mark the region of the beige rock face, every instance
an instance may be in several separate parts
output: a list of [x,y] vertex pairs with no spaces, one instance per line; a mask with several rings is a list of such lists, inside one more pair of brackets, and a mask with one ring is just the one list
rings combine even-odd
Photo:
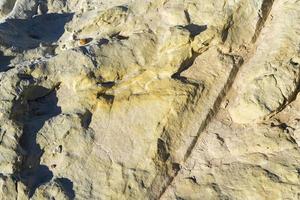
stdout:
[[0,195],[1,199],[5,200],[9,200],[14,199],[23,200],[28,199],[27,194],[26,196],[26,191],[25,187],[21,182],[17,182],[13,177],[9,176],[1,175],[0,180]]
[[215,1],[201,0],[153,0],[143,1],[119,0],[115,1],[103,0],[79,0],[53,1],[17,0],[0,3],[2,21],[0,25],[0,151],[0,199],[45,199],[49,200],[58,199],[213,199],[298,199],[300,195],[299,181],[300,165],[299,142],[299,100],[298,96],[300,55],[299,51],[300,33],[297,27],[300,21],[300,2],[295,0],[274,1],[270,0],[219,0]]
[[16,1],[17,0],[4,0],[0,2],[0,16],[3,17],[9,14],[12,10]]
[[67,194],[59,180],[54,180],[44,185],[40,186],[35,192],[32,198],[30,199],[36,200],[34,199],[41,200],[49,200],[54,198],[55,199],[68,200],[72,198],[72,196],[68,196],[68,194]]
[[[239,84],[237,79],[237,84],[240,89],[240,94],[236,103],[230,110],[231,115],[236,122],[248,122],[260,120],[281,109],[294,98],[297,92],[299,77],[299,66],[297,61],[292,61],[298,59],[299,55],[299,51],[298,47],[294,48],[299,44],[299,36],[298,31],[294,24],[297,20],[289,20],[284,24],[282,20],[290,17],[296,19],[298,19],[299,7],[295,6],[294,8],[286,2],[281,2],[273,4],[273,8],[270,21],[262,31],[262,35],[257,42],[257,50],[248,61],[243,71],[240,78],[244,84]],[[281,31],[283,29],[292,31]],[[265,43],[261,41],[270,41]]]

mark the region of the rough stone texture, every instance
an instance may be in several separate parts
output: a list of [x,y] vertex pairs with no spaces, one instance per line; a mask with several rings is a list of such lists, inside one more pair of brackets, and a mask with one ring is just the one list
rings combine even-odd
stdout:
[[300,199],[300,156],[299,152],[300,136],[299,114],[300,32],[298,25],[300,21],[300,0],[149,0],[145,1],[129,0],[47,0],[5,0],[0,2],[0,185],[0,199],[45,199],[49,200],[58,199],[225,199]]
[[27,195],[26,194],[26,189],[24,185],[20,182],[17,182],[14,178],[10,176],[6,176],[1,174],[0,177],[0,198],[4,200],[24,200],[28,199]]
[[[299,18],[299,6],[292,7],[293,2],[275,2],[272,10],[270,14],[271,16],[269,23],[267,23],[257,41],[257,45],[256,50],[246,64],[245,70],[242,70],[240,77],[236,82],[237,87],[240,87],[239,97],[236,104],[230,110],[231,115],[236,122],[245,122],[245,123],[257,120],[260,120],[281,109],[294,98],[297,93],[299,78],[299,64],[297,60],[299,60],[299,30],[295,25]],[[282,19],[292,18],[295,20],[286,20],[288,21]],[[243,82],[243,84],[239,84],[239,80]],[[291,30],[289,31],[281,31],[283,30]]]
[[63,187],[61,182],[58,180],[54,180],[52,181],[39,187],[35,192],[32,198],[30,199],[35,200],[50,200],[55,199],[68,200],[74,197],[69,194],[67,194]]

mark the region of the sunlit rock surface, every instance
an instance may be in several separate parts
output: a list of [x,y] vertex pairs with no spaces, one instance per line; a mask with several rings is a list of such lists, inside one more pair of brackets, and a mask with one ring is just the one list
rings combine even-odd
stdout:
[[300,65],[300,0],[149,0],[145,1],[129,0],[1,0],[0,8],[0,199],[34,200],[73,199],[177,199],[263,200],[300,199],[300,194],[300,113],[299,87]]

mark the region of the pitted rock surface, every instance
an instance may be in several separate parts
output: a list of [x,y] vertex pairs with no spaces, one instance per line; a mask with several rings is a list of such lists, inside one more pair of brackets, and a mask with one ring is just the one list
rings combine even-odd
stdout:
[[300,136],[300,115],[299,85],[300,67],[300,1],[294,0],[125,0],[2,0],[0,7],[0,199],[36,200],[71,199],[182,199],[186,200],[199,199],[258,200],[300,199],[300,156],[299,152]]

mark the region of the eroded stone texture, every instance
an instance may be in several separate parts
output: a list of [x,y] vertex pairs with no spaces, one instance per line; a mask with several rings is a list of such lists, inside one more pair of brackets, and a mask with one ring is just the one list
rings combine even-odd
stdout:
[[4,17],[10,13],[13,8],[15,4],[16,0],[4,0],[0,2],[0,16],[3,17]]
[[0,198],[4,200],[24,200],[28,199],[27,194],[26,196],[26,191],[25,187],[22,183],[18,182],[14,178],[10,176],[6,176],[1,174],[0,177]]
[[55,1],[17,0],[0,3],[2,21],[0,25],[0,130],[0,170],[4,200],[6,190],[12,199],[213,199],[299,199],[299,161],[298,111],[299,59],[299,1],[243,0],[152,0],[142,1],[121,0],[113,1],[77,0]]
[[55,199],[68,200],[75,197],[68,196],[68,195],[66,191],[64,191],[64,189],[59,180],[54,180],[52,181],[39,187],[35,192],[31,199],[34,200],[50,200]]
[[[257,49],[249,60],[248,60],[244,69],[236,83],[240,94],[237,98],[236,102],[230,110],[231,115],[234,121],[243,123],[247,123],[260,120],[281,109],[294,98],[297,91],[299,80],[299,63],[296,61],[299,57],[299,31],[295,25],[299,20],[299,5],[295,2],[287,2],[283,1],[274,3],[270,18],[268,23],[262,31],[261,36],[257,42]],[[283,19],[293,18],[295,20],[283,20]]]

